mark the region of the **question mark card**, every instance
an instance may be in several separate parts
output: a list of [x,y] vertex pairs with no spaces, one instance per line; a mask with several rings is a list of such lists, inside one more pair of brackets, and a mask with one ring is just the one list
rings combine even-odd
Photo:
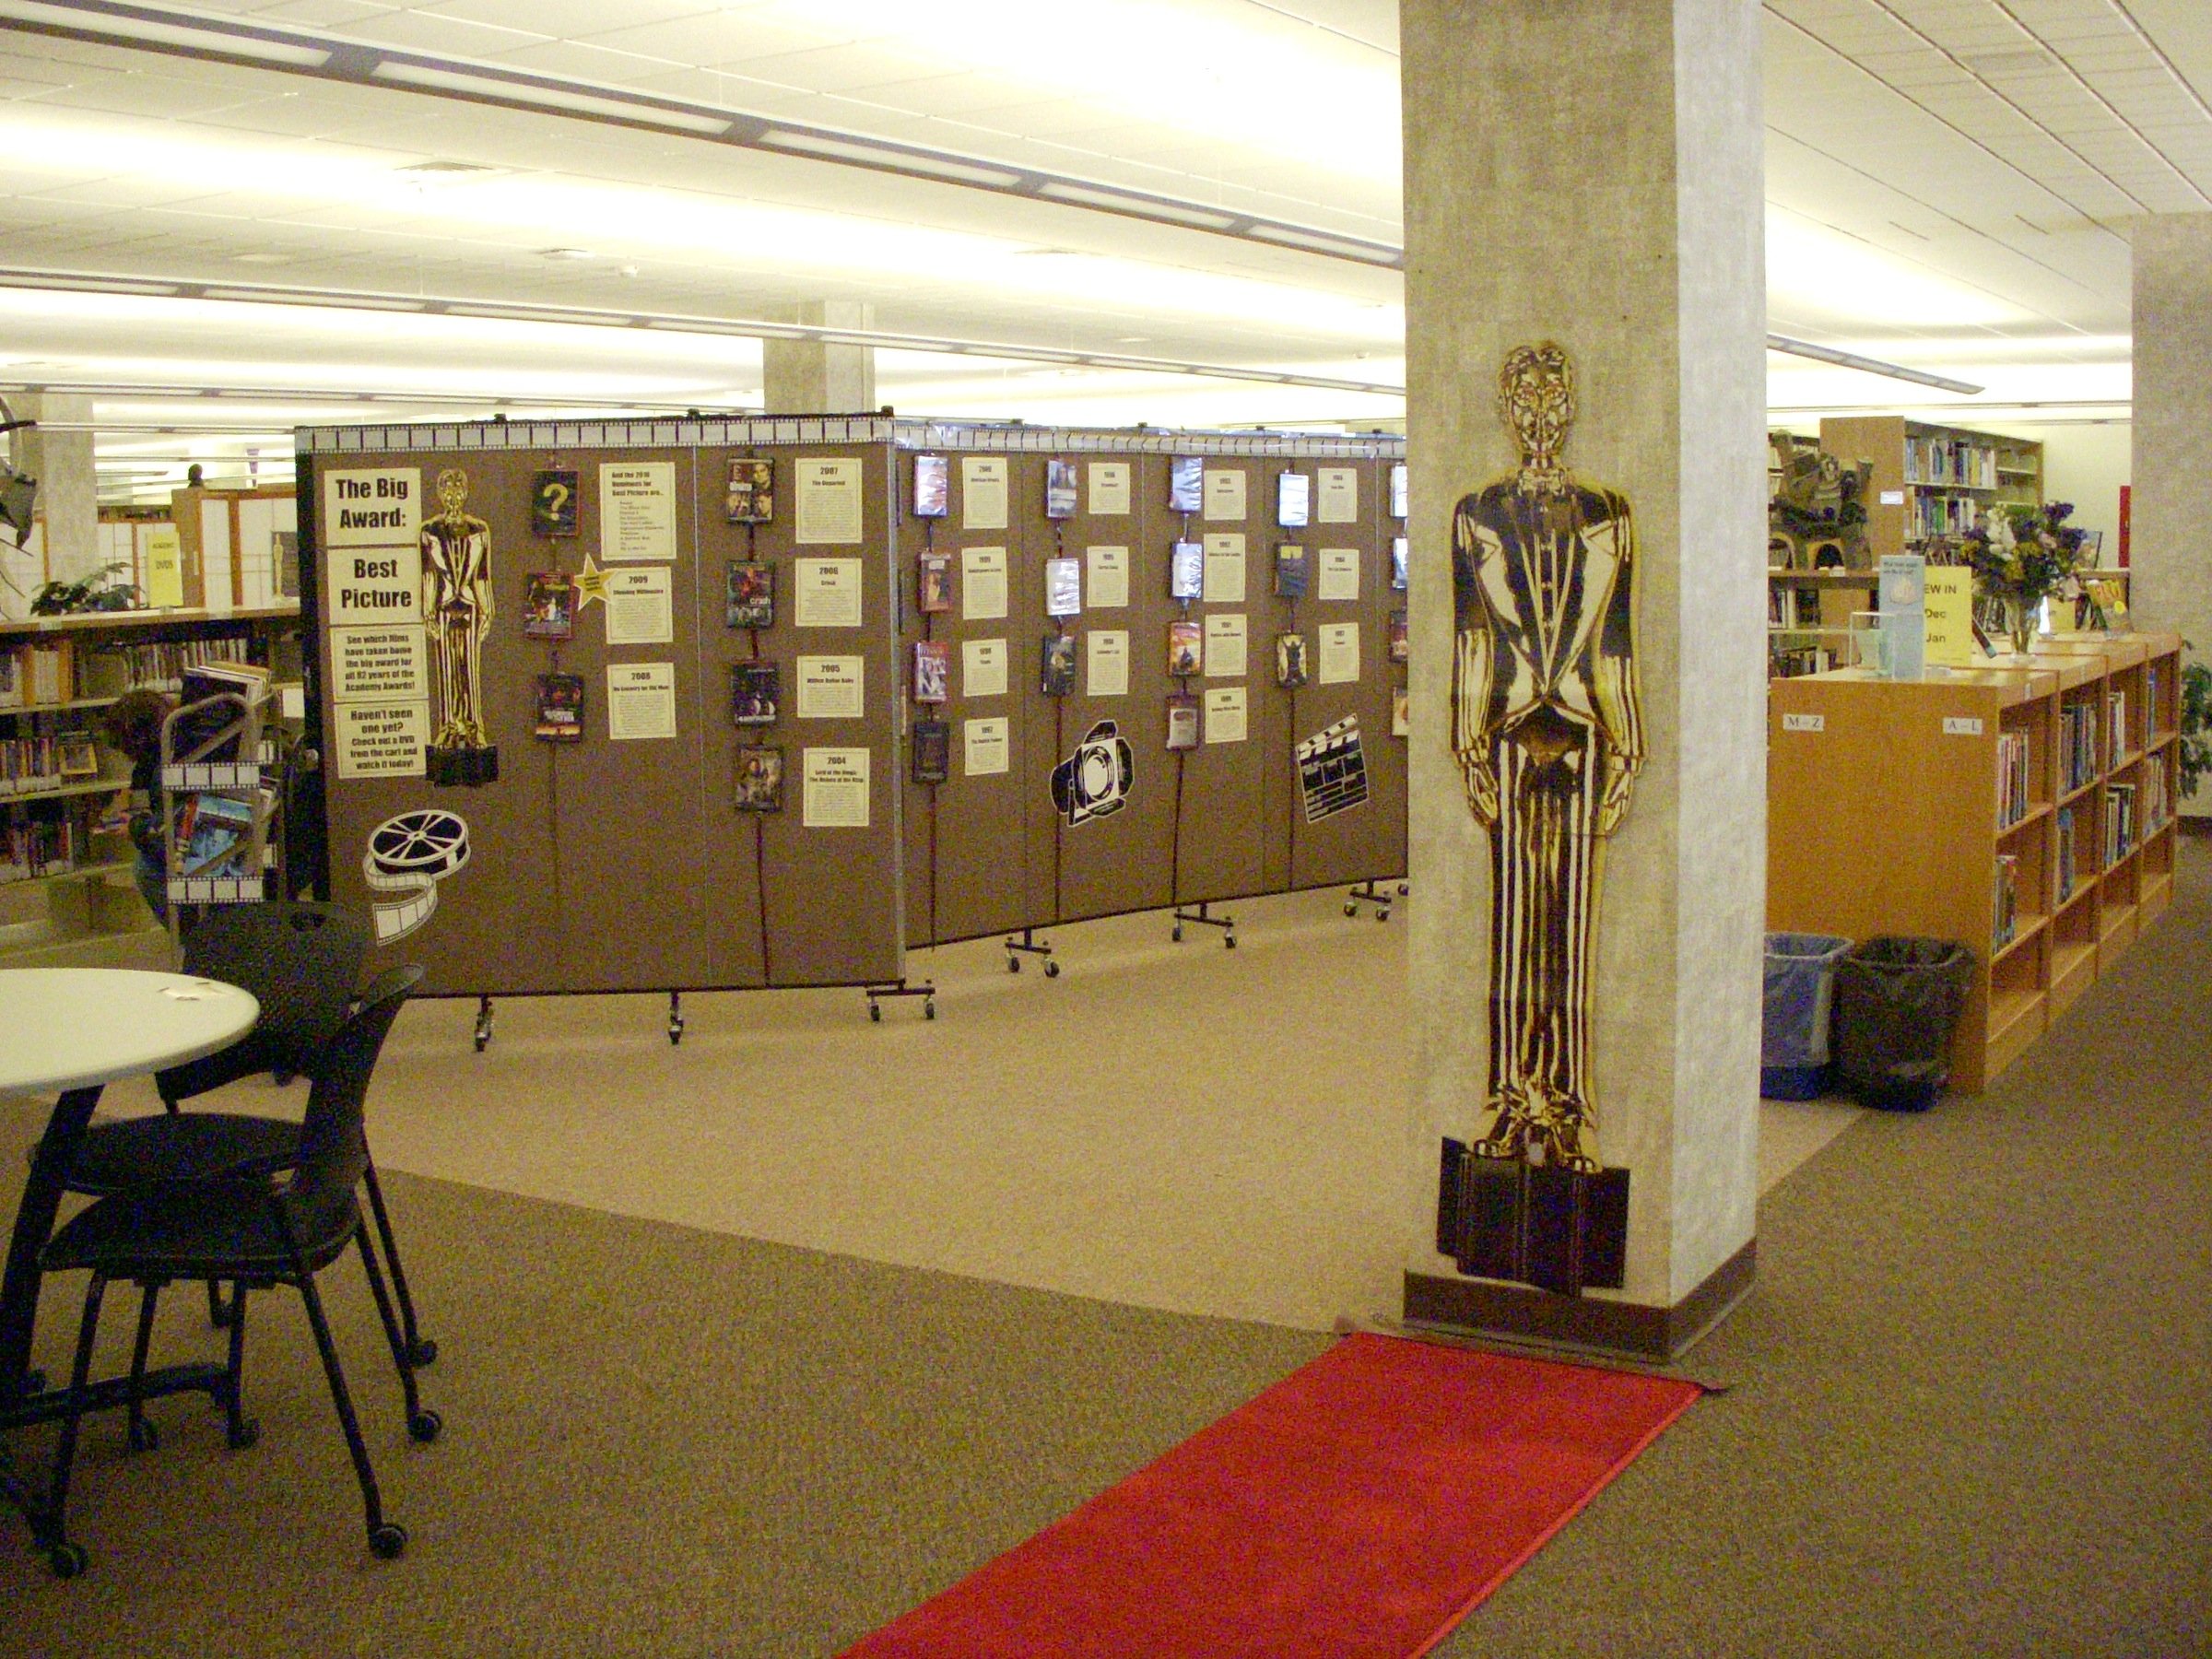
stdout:
[[553,537],[572,537],[578,535],[578,497],[579,477],[577,470],[543,470],[535,473],[532,499],[532,530],[538,535]]

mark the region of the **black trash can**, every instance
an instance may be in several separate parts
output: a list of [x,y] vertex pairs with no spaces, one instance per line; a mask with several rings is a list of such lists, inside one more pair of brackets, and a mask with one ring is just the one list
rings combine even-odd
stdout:
[[1811,934],[1769,933],[1765,940],[1760,1095],[1768,1099],[1797,1100],[1816,1099],[1827,1091],[1831,1075],[1832,1010],[1836,968],[1853,942],[1846,938]]
[[1950,1052],[1971,981],[1974,959],[1966,946],[1940,939],[1881,935],[1846,951],[1836,970],[1834,1046],[1838,1080],[1843,1089],[1865,1106],[1890,1111],[1924,1111],[1932,1105],[1948,1082]]

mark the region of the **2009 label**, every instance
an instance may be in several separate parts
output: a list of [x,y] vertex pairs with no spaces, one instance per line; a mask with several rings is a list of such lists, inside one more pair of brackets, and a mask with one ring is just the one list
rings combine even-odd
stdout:
[[1822,733],[1825,729],[1825,716],[1819,713],[1799,712],[1783,712],[1782,720],[1783,730],[1788,732]]

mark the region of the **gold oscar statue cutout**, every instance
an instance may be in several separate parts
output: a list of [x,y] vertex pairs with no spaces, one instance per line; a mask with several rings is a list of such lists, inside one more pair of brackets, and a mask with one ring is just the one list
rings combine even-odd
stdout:
[[[1492,881],[1489,950],[1488,1133],[1466,1147],[1447,1144],[1445,1234],[1488,1225],[1509,1241],[1486,1250],[1477,1240],[1446,1245],[1468,1269],[1579,1293],[1583,1283],[1620,1283],[1613,1263],[1625,1247],[1626,1171],[1604,1171],[1598,1156],[1589,1031],[1605,842],[1625,817],[1645,751],[1636,662],[1634,520],[1626,496],[1570,474],[1561,459],[1575,413],[1573,371],[1562,347],[1547,342],[1512,350],[1499,373],[1499,410],[1520,452],[1520,467],[1460,500],[1451,524],[1455,621],[1451,738],[1471,811],[1488,831]],[[1566,1242],[1547,1252],[1541,1238],[1549,1214]],[[1504,1176],[1504,1165],[1522,1171],[1512,1195],[1487,1175]],[[1598,1241],[1592,1230],[1613,1231],[1616,1210],[1621,1238]],[[1530,1266],[1531,1255],[1556,1258],[1550,1268]]]
[[480,660],[482,641],[495,616],[490,567],[490,528],[484,520],[465,512],[468,475],[457,468],[439,474],[436,485],[441,512],[422,524],[418,536],[422,575],[422,615],[432,643],[433,726],[427,759],[429,781],[434,784],[482,784],[497,780],[499,755],[482,718]]

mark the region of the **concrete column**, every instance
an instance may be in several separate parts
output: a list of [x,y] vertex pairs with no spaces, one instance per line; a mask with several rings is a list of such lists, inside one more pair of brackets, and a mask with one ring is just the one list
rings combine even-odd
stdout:
[[[2134,235],[2134,400],[2130,609],[2139,625],[2176,630],[2197,647],[2188,657],[2204,661],[2212,647],[2212,544],[2204,530],[2212,508],[2212,214],[2153,217],[2137,222]],[[2212,817],[2212,789],[2201,788],[2179,804],[2185,817]]]
[[12,434],[17,466],[39,481],[36,509],[43,520],[47,571],[53,580],[77,580],[96,571],[100,563],[91,398],[87,395],[42,393],[11,394],[7,400],[18,418],[81,426],[87,429],[67,431],[41,429]]
[[[1418,1043],[1409,1188],[1414,1233],[1406,1279],[1407,1315],[1648,1352],[1677,1352],[1748,1287],[1753,1257],[1765,830],[1764,328],[1760,38],[1757,0],[1403,0],[1413,640],[1411,982]],[[1603,841],[1602,898],[1588,976],[1590,1089],[1599,1162],[1629,1173],[1625,1265],[1619,1288],[1564,1291],[1465,1271],[1438,1247],[1441,1141],[1471,1142],[1490,1128],[1491,834],[1476,817],[1454,744],[1454,656],[1462,635],[1452,557],[1456,505],[1495,480],[1516,480],[1525,448],[1499,418],[1499,369],[1515,347],[1557,341],[1572,361],[1577,413],[1562,463],[1575,480],[1621,493],[1632,508],[1634,616],[1643,752],[1627,814]]]
[[[771,338],[763,341],[764,409],[773,414],[848,414],[872,412],[877,408],[873,347],[825,343],[813,339],[787,340]],[[854,301],[821,301],[800,306],[795,321],[807,325],[841,329],[866,330],[873,327],[873,306]]]

